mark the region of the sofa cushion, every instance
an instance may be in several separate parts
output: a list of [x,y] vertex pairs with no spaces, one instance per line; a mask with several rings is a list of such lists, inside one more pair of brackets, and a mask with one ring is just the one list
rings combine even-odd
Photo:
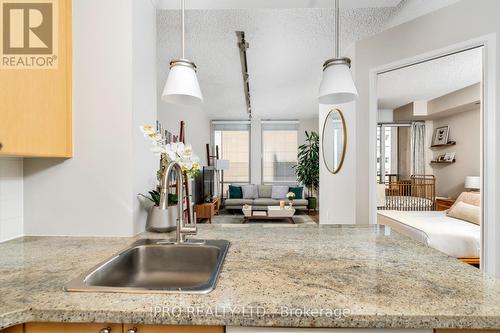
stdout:
[[279,200],[274,199],[270,198],[258,198],[253,200],[255,206],[278,206],[279,204]]
[[285,199],[287,194],[289,190],[289,187],[287,186],[283,186],[273,185],[272,188],[272,193],[271,197],[274,199]]
[[243,199],[253,199],[258,198],[258,192],[257,187],[258,186],[250,184],[252,185],[243,185],[242,187]]
[[303,199],[303,188],[302,186],[299,186],[295,187],[289,187],[289,191],[294,193],[295,194],[295,198],[293,199]]
[[225,206],[242,206],[246,204],[248,205],[252,205],[253,204],[253,200],[251,199],[237,199],[229,198],[224,201]]
[[258,185],[258,197],[261,198],[271,198],[272,196],[272,186],[270,185]]
[[241,186],[239,186],[229,185],[229,198],[237,199],[241,199],[242,197],[242,190]]

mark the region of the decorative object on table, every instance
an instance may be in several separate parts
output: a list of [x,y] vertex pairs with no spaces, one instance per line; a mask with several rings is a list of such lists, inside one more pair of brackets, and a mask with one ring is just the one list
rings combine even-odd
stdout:
[[294,168],[298,182],[306,187],[308,191],[308,194],[306,198],[308,201],[308,209],[316,211],[317,205],[317,200],[314,194],[319,189],[319,137],[318,133],[305,131],[305,143],[298,147],[297,165]]
[[447,153],[446,153],[443,160],[447,162],[452,162],[456,159],[455,158],[456,153],[454,152],[449,152]]
[[284,209],[285,207],[285,201],[284,200],[280,200],[280,204],[279,202],[280,209]]
[[446,145],[448,143],[449,135],[449,126],[443,126],[435,129],[432,144],[434,146],[442,145]]
[[149,196],[140,193],[139,195],[145,198],[154,204],[148,210],[148,214],[146,222],[146,229],[149,231],[153,231],[168,232],[176,229],[176,221],[178,217],[177,209],[178,199],[177,194],[171,193],[168,194],[168,210],[163,210],[159,208],[160,202],[160,193],[156,190],[152,190],[148,192]]
[[287,198],[289,201],[289,207],[292,208],[293,206],[293,201],[295,197],[295,193],[290,191],[290,192],[287,193]]
[[480,191],[481,185],[481,178],[478,176],[467,176],[465,179],[464,184],[464,188],[469,191],[474,192]]
[[185,58],[185,0],[181,0],[181,44],[182,54],[181,58],[170,60],[170,69],[161,98],[165,102],[184,105],[199,104],[203,102],[203,97],[196,74],[197,70],[195,63]]
[[339,0],[334,0],[334,9],[335,17],[334,28],[334,44],[335,50],[334,58],[326,60],[323,65],[323,77],[320,86],[318,100],[320,104],[340,104],[353,101],[358,97],[358,93],[352,77],[350,69],[351,65],[351,60],[346,57],[340,57],[340,25]]
[[323,133],[322,150],[324,163],[329,172],[335,174],[339,172],[342,166],[345,157],[346,147],[346,124],[342,112],[337,109],[333,109],[328,114],[325,120],[323,128]]

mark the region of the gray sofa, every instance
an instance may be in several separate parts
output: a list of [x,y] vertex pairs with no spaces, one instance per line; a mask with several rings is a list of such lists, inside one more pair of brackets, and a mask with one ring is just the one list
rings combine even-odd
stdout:
[[[227,199],[224,201],[224,205],[227,210],[241,210],[245,204],[253,206],[253,209],[258,210],[266,210],[268,206],[279,206],[281,200],[284,200],[287,205],[289,204],[289,200],[285,198],[281,199],[274,199],[271,197],[272,189],[272,185],[258,185],[258,198],[252,199],[230,198],[228,192]],[[297,210],[307,210],[308,203],[308,199],[293,199],[293,207]]]

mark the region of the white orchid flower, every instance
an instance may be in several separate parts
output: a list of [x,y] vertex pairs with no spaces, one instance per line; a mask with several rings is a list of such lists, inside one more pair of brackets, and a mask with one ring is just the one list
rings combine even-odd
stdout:
[[142,125],[144,126],[140,126],[140,131],[145,134],[151,134],[156,132],[156,130],[153,126],[149,125]]
[[145,133],[144,136],[150,140],[154,142],[161,142],[162,138],[163,137],[159,134],[161,133],[153,132],[151,133]]

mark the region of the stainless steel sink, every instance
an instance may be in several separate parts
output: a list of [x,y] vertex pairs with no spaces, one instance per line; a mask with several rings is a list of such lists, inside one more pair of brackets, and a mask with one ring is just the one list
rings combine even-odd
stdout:
[[214,289],[226,254],[230,243],[225,240],[194,240],[177,244],[167,240],[142,239],[135,242],[131,246],[115,256],[101,263],[73,280],[63,288],[67,291],[94,292],[154,293],[208,293]]

